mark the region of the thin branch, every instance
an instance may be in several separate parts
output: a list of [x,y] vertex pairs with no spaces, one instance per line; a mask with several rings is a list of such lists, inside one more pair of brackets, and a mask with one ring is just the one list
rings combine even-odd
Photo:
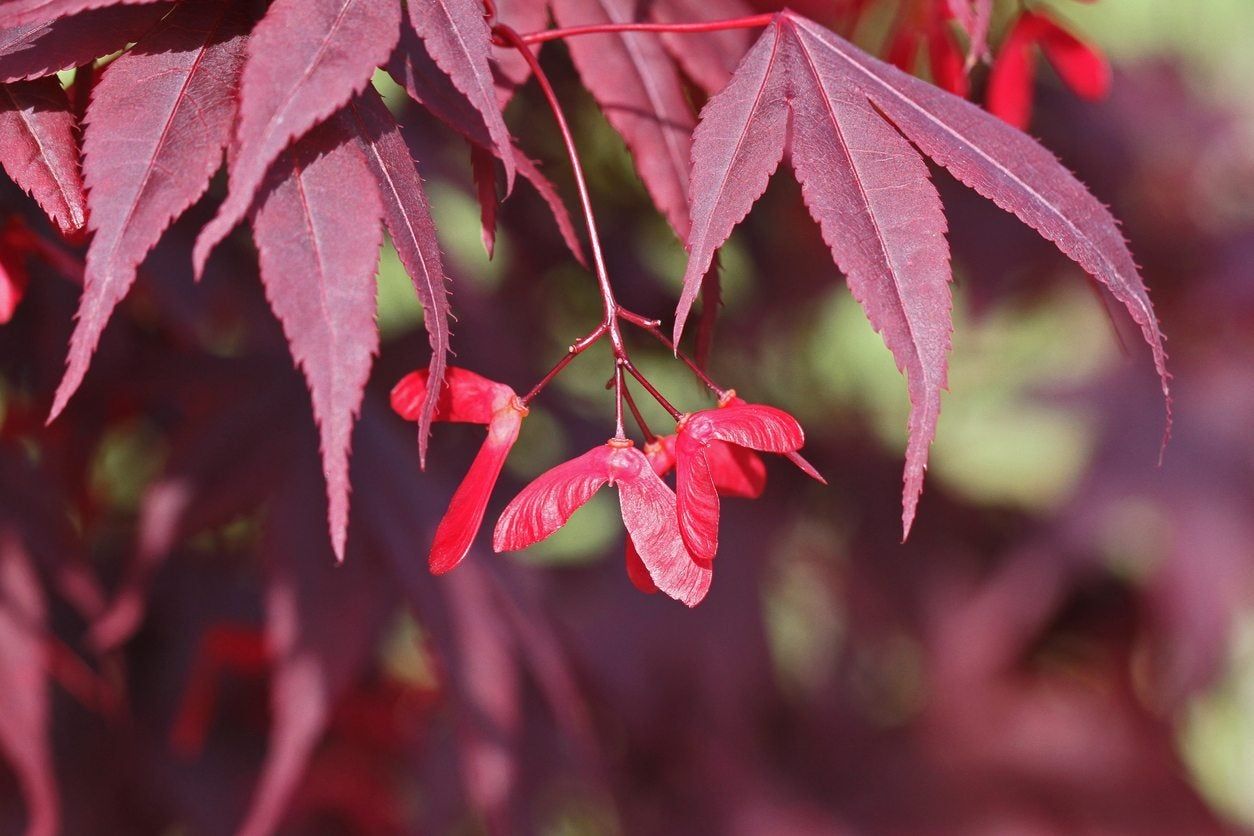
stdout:
[[713,32],[733,29],[756,28],[770,25],[776,18],[775,12],[760,15],[715,21],[688,23],[625,23],[595,24],[563,28],[548,29],[519,36],[524,44],[537,44],[569,37],[593,34],[604,34],[622,32],[644,32],[689,34]]

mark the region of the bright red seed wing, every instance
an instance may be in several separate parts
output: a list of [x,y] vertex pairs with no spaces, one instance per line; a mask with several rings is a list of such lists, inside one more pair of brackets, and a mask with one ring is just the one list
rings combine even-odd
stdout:
[[[444,387],[439,393],[433,419],[440,421],[487,424],[493,420],[494,413],[509,403],[514,394],[511,388],[460,367],[447,368]],[[408,374],[395,385],[391,394],[392,408],[406,420],[418,421],[429,394],[429,370],[420,370]]]
[[606,444],[544,472],[523,489],[507,506],[496,524],[493,546],[496,552],[518,551],[546,538],[561,528],[580,507],[588,501],[597,490],[609,482],[611,471],[610,458],[616,450]]
[[634,546],[653,583],[664,593],[690,607],[694,607],[703,600],[709,589],[712,578],[712,569],[698,564],[688,552],[678,529],[676,511],[676,497],[657,474],[646,466],[640,466],[633,477],[620,479],[618,485],[621,513],[630,541]]
[[875,60],[817,24],[794,16],[790,18],[817,49],[827,50],[860,89],[922,151],[960,180],[1037,231],[1104,285],[1125,306],[1151,350],[1166,400],[1170,403],[1164,343],[1146,288],[1112,213],[1041,144],[975,106]]
[[678,344],[689,312],[716,252],[765,190],[769,179],[782,159],[788,129],[787,80],[778,59],[779,26],[770,25],[743,59],[725,89],[707,102],[693,136],[691,180],[691,227],[686,244],[689,255],[673,331],[674,342]]
[[64,232],[75,232],[83,227],[86,216],[84,193],[79,167],[75,120],[68,99],[55,76],[31,81],[0,85],[0,164],[17,185],[32,196],[52,221]]
[[349,457],[352,430],[377,345],[375,272],[381,240],[380,203],[369,171],[356,143],[334,121],[326,123],[287,152],[271,175],[270,186],[252,221],[268,301],[281,322],[294,358],[306,376],[321,437],[324,474],[327,480],[329,525],[336,554],[342,559],[347,530],[349,502]]
[[271,165],[286,147],[331,115],[369,84],[375,68],[386,61],[399,37],[400,5],[392,0],[275,0],[249,39],[247,62],[240,83],[240,117],[230,166],[229,193],[216,216],[203,230],[192,253],[196,271],[201,272],[211,251],[249,211]]
[[675,467],[676,435],[672,435],[661,437],[645,445],[644,451],[647,461],[654,472],[660,476],[665,476]]
[[646,594],[655,594],[658,590],[629,534],[625,543],[625,555],[626,571],[631,582],[638,590]]
[[1095,100],[1104,98],[1109,92],[1111,80],[1111,69],[1105,58],[1095,49],[1055,23],[1040,39],[1040,45],[1044,54],[1064,82],[1077,94],[1086,99]]
[[909,530],[922,487],[929,446],[936,433],[952,332],[949,253],[943,207],[922,158],[898,131],[878,115],[864,95],[850,81],[845,67],[815,40],[804,36],[796,39],[794,82],[799,92],[794,101],[795,117],[791,159],[808,207],[856,299],[906,375],[911,405],[903,498],[905,531]]
[[941,88],[962,97],[968,96],[969,84],[964,67],[964,59],[950,31],[944,26],[938,25],[932,27],[928,35],[928,45],[929,67],[932,77]]
[[827,481],[812,464],[799,453],[795,452],[786,453],[785,457],[809,477],[822,484],[827,485]]
[[712,438],[760,451],[783,454],[797,450],[804,446],[804,432],[796,419],[782,410],[768,405],[747,403],[730,405],[714,410],[707,410],[693,415],[689,420],[689,430],[684,431],[700,441]]
[[[399,258],[410,277],[424,312],[423,319],[432,353],[428,368],[429,377],[443,384],[450,346],[450,302],[436,231],[419,172],[397,124],[379,95],[373,88],[368,88],[351,102],[343,116],[354,124],[357,137],[377,185],[383,208],[383,219]],[[424,465],[431,424],[442,385],[437,385],[427,396],[414,419],[418,421],[420,461]]]
[[756,452],[740,446],[712,440],[706,449],[706,456],[712,479],[718,493],[723,496],[749,498],[759,498],[764,491],[766,482],[766,469],[764,461]]
[[991,69],[986,97],[988,110],[1010,124],[1021,129],[1026,129],[1031,117],[1034,94],[1034,67],[1032,50],[1041,28],[1038,17],[1026,12],[1017,20],[1004,40]]
[[4,244],[0,244],[0,324],[9,323],[24,295],[29,279],[25,264],[26,253],[8,250]]
[[505,461],[520,431],[522,414],[508,409],[503,411],[490,426],[488,436],[455,494],[436,531],[429,558],[429,568],[435,574],[442,574],[454,568],[467,554],[481,525],[487,504]]
[[676,470],[677,522],[682,541],[693,559],[708,566],[717,553],[720,504],[716,486],[711,473],[704,445],[682,434],[678,443]]
[[203,194],[220,163],[236,114],[236,84],[243,61],[248,20],[227,0],[181,4],[135,47],[110,63],[92,92],[85,135],[83,173],[88,190],[89,226],[95,233],[87,256],[84,291],[71,341],[67,371],[55,398],[52,415],[56,417],[81,381],[111,313],[132,286],[139,265],[169,225]]

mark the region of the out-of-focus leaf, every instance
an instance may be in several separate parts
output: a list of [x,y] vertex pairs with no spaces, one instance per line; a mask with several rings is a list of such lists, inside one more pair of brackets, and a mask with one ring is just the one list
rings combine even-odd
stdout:
[[266,639],[274,665],[271,690],[271,726],[266,760],[249,810],[238,832],[257,836],[274,832],[339,699],[369,661],[373,647],[391,616],[396,594],[368,553],[357,554],[344,565],[338,567],[315,526],[309,526],[308,511],[319,504],[316,478],[290,478],[272,502],[262,547],[270,573],[266,604]]
[[[596,99],[606,117],[626,141],[641,177],[654,202],[681,239],[688,235],[688,186],[693,116],[672,60],[655,36],[645,33],[615,33],[572,37],[567,46],[585,85]],[[552,0],[555,17],[562,27],[631,22],[637,18],[632,0]]]
[[16,774],[27,809],[27,833],[33,836],[50,836],[59,830],[59,798],[49,737],[51,708],[47,674],[51,661],[47,648],[46,607],[43,590],[28,552],[14,529],[0,521],[0,747]]

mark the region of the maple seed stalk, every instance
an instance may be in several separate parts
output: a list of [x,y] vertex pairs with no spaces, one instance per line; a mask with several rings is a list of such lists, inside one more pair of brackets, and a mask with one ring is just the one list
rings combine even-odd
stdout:
[[536,57],[518,33],[506,25],[498,24],[493,31],[519,52],[528,64],[542,91],[554,116],[572,168],[577,191],[589,237],[595,272],[604,305],[605,316],[604,325],[614,347],[616,358],[621,356],[621,335],[617,323],[618,305],[610,284],[584,172],[573,137],[557,96]]
[[598,327],[570,346],[567,352],[528,394],[521,399],[525,406],[558,374],[577,356],[604,336],[608,335],[615,360],[616,437],[624,438],[623,412],[624,371],[632,375],[673,417],[678,418],[681,413],[662,396],[631,363],[623,342],[619,319],[624,318],[637,324],[655,322],[626,312],[617,301],[610,282],[584,171],[573,136],[558,99],[547,76],[526,41],[512,27],[498,23],[492,30],[495,39],[519,52],[527,63],[551,109],[569,159],[588,235],[595,273],[603,304],[604,318]]

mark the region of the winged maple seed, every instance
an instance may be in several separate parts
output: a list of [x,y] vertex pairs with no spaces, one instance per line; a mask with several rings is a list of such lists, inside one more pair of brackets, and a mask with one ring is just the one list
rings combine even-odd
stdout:
[[1033,54],[1034,47],[1038,47],[1066,85],[1080,97],[1091,100],[1104,98],[1109,90],[1111,78],[1110,67],[1099,51],[1070,32],[1046,13],[1025,10],[1016,19],[1001,47],[989,78],[987,101],[989,110],[1018,128],[1026,128],[1032,112],[1036,63]]
[[[538,477],[511,502],[497,522],[493,543],[496,552],[521,550],[554,534],[602,485],[618,486],[622,513],[627,532],[627,572],[634,585],[646,592],[661,591],[692,607],[701,601],[709,589],[713,556],[717,548],[718,494],[755,498],[764,491],[766,474],[763,462],[753,450],[795,455],[805,439],[797,420],[775,407],[746,403],[728,389],[716,409],[677,416],[677,433],[650,439],[642,453],[620,433],[603,445]],[[433,421],[485,424],[489,433],[436,531],[429,557],[429,569],[435,574],[447,573],[465,558],[482,523],[488,501],[529,408],[512,388],[462,368],[451,367],[437,398]],[[392,407],[400,417],[417,422],[430,391],[429,372],[419,369],[403,377],[391,390]],[[676,468],[681,500],[661,479]],[[823,480],[800,456],[796,458],[807,474]]]
[[[466,476],[454,495],[447,511],[437,528],[429,557],[429,568],[435,574],[442,574],[451,570],[465,558],[481,525],[487,504],[505,461],[517,438],[528,408],[510,387],[489,380],[462,368],[450,367],[444,385],[439,392],[432,418],[436,421],[473,423],[487,425],[488,434]],[[401,379],[392,390],[392,406],[399,415],[410,420],[419,420],[430,390],[428,370],[418,370]]]
[[[794,460],[806,474],[825,484],[825,480],[797,452],[804,444],[804,433],[799,423],[788,413],[771,406],[747,403],[730,392],[717,409],[700,411],[683,417],[678,424],[676,451],[678,510],[681,534],[689,551],[697,561],[707,563],[713,560],[718,547],[719,493],[735,497],[737,489],[749,492],[740,495],[760,496],[761,490],[742,465],[743,457],[757,451],[796,456]],[[762,462],[755,456],[750,461]]]
[[656,473],[647,458],[630,440],[618,437],[540,475],[511,501],[498,520],[492,544],[496,552],[521,550],[552,535],[603,486],[609,484],[618,488],[621,515],[631,543],[656,588],[691,607],[699,604],[708,591],[713,570],[698,563],[686,550],[678,525],[675,495]]
[[[969,92],[968,71],[971,65],[964,62],[964,57],[950,21],[957,16],[952,1],[914,0],[903,5],[903,13],[897,16],[895,29],[890,38],[886,55],[887,61],[907,72],[913,72],[921,50],[925,45],[929,72],[938,86],[964,98]],[[968,29],[973,51],[979,49],[974,32],[978,31],[979,22],[974,19],[975,11],[963,10],[962,26]]]
[[[766,479],[765,463],[755,452],[749,449],[715,440],[708,445],[707,454],[710,474],[718,493],[723,496],[757,499],[765,489]],[[662,478],[674,470],[676,462],[676,433],[646,441],[644,452],[654,472]],[[629,534],[625,544],[625,560],[628,577],[639,590],[648,594],[654,593],[658,590]]]

